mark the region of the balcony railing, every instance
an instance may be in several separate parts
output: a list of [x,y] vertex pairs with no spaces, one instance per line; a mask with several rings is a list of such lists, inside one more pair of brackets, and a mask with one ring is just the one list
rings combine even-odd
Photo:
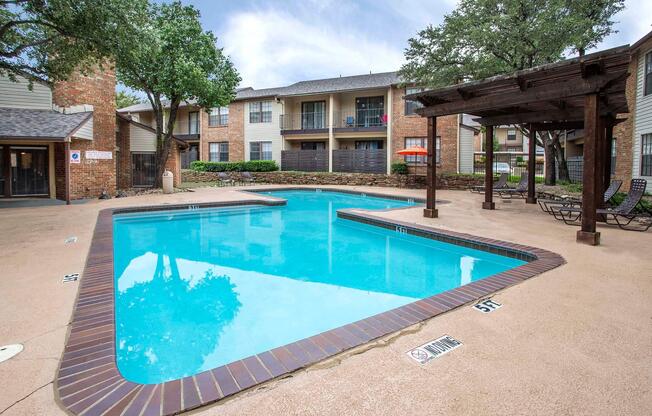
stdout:
[[375,109],[361,109],[350,111],[343,111],[335,112],[334,117],[334,121],[333,128],[373,128],[386,126],[387,124],[388,117],[384,109]]
[[[369,128],[381,128],[387,126],[388,116],[384,109],[360,109],[349,111],[338,111],[333,113],[332,128],[360,129]],[[280,122],[281,130],[315,130],[326,129],[330,127],[327,112],[305,112],[303,113],[296,113],[284,114],[280,116]]]
[[280,116],[280,122],[281,130],[308,130],[325,129],[329,127],[327,122],[328,116],[325,112],[305,112],[303,113],[296,113],[284,114]]

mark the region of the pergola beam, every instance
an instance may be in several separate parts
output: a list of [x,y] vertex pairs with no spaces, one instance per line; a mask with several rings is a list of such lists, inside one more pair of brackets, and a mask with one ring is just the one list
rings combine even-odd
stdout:
[[614,74],[594,76],[587,79],[560,81],[553,85],[547,85],[535,88],[529,88],[525,91],[508,90],[503,93],[474,97],[467,100],[455,101],[431,105],[417,110],[417,113],[423,116],[440,116],[465,112],[472,114],[476,111],[484,111],[507,106],[516,106],[536,102],[544,102],[552,100],[562,100],[597,93],[604,89],[627,74],[626,71]]
[[[518,124],[541,123],[549,121],[555,122],[559,125],[566,123],[573,125],[583,124],[584,114],[583,109],[571,109],[567,110],[530,111],[527,112],[515,113],[507,115],[501,115],[476,118],[472,119],[482,125],[495,125]],[[608,109],[604,109],[600,115],[603,116],[609,116],[613,113]]]

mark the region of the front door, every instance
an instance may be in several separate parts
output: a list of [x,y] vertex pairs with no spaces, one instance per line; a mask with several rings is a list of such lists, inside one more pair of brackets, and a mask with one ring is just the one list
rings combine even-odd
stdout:
[[[24,146],[20,147],[16,146],[9,147],[10,155],[10,162],[11,192],[12,196],[45,196],[49,195],[48,154],[48,147]],[[9,179],[5,177],[3,182]],[[3,152],[8,150],[3,148]]]
[[150,187],[154,185],[156,173],[156,153],[132,153],[132,181],[134,187]]

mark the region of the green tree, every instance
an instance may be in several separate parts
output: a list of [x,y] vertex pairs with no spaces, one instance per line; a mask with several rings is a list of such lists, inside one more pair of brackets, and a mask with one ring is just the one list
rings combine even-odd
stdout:
[[[504,74],[562,60],[567,53],[583,53],[594,47],[611,33],[615,33],[613,16],[624,8],[624,0],[461,0],[456,9],[445,17],[440,26],[430,26],[419,32],[417,37],[409,39],[409,46],[405,51],[406,63],[400,71],[403,78],[433,88]],[[547,162],[556,160],[560,167],[560,179],[567,179],[566,161],[559,142],[560,132],[550,132],[546,134],[540,134],[537,141],[545,149]],[[546,183],[554,183],[554,163],[547,163]],[[522,132],[529,136],[526,126],[519,126]]]
[[123,91],[118,91],[116,94],[116,108],[120,109],[123,108],[142,103],[143,101],[141,98],[134,94]]
[[203,108],[226,106],[235,97],[235,88],[241,79],[231,62],[216,45],[216,38],[212,32],[203,30],[199,21],[199,13],[193,6],[183,6],[179,1],[168,4],[153,4],[149,6],[149,22],[141,26],[139,32],[139,41],[131,45],[120,45],[115,54],[117,76],[119,81],[130,88],[144,92],[153,109],[155,118],[157,141],[157,186],[161,185],[161,177],[172,147],[172,135],[180,102],[194,100]]
[[106,58],[111,56],[117,42],[130,43],[133,25],[141,21],[145,11],[147,0],[2,0],[0,4],[0,75],[7,75],[13,80],[18,76],[22,76],[32,81],[42,81],[50,83],[67,78],[75,70],[87,71],[94,66],[103,63]]

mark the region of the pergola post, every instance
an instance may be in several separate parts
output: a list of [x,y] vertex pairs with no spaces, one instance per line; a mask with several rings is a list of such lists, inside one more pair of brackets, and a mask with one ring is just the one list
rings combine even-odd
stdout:
[[438,211],[436,208],[436,130],[436,117],[427,117],[427,186],[426,207],[424,210],[424,217],[431,218],[438,218]]
[[65,149],[65,160],[64,164],[65,168],[65,176],[64,180],[65,184],[65,196],[66,204],[70,206],[70,142],[66,141],[64,145]]
[[[605,155],[606,129],[607,121],[605,117],[600,117],[598,127],[599,128],[598,132],[595,152],[596,164],[595,180],[596,180],[595,188],[596,190],[594,194],[596,210],[604,208],[603,196],[605,188],[604,182],[605,170]],[[596,221],[603,221],[603,216],[596,216]]]
[[612,161],[613,141],[613,137],[614,121],[610,116],[607,120],[605,129],[604,154],[604,170],[603,189],[603,193],[609,187],[611,180]]
[[530,137],[528,145],[528,183],[526,203],[531,204],[536,204],[535,187],[535,180],[536,158],[536,130],[533,125],[530,125]]
[[491,210],[495,209],[495,204],[493,201],[493,178],[494,180],[493,171],[493,147],[494,129],[493,125],[486,126],[485,139],[485,200],[481,208]]
[[[598,154],[603,152],[598,152],[598,147],[600,139],[599,98],[598,94],[594,93],[585,96],[584,103],[584,117],[583,180],[582,209],[581,230],[578,231],[576,238],[577,242],[593,245],[599,245],[600,241],[600,233],[596,231],[596,194],[600,192],[597,184],[602,182],[603,172],[598,169]],[[597,180],[597,175],[601,177]]]

